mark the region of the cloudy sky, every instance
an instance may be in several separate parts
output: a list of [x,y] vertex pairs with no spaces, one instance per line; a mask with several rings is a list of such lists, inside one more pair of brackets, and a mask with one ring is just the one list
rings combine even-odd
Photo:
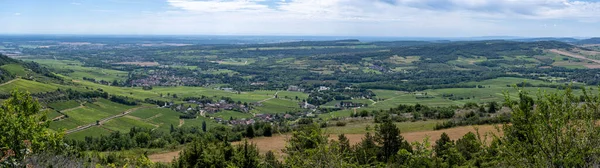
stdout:
[[585,37],[600,36],[600,0],[51,0],[0,0],[0,34],[149,34],[172,35],[302,35],[325,36],[379,36],[402,37],[467,37],[490,36],[557,37]]

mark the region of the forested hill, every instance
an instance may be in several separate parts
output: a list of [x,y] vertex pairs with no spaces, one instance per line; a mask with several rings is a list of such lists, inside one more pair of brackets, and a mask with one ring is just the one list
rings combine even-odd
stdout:
[[60,79],[56,75],[46,68],[35,62],[27,61],[23,61],[11,58],[7,56],[0,54],[0,83],[4,83],[13,79],[19,77],[27,79]]

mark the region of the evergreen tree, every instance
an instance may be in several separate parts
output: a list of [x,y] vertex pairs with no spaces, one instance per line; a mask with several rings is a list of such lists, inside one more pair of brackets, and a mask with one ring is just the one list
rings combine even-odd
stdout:
[[401,149],[406,149],[411,152],[410,144],[406,141],[404,139],[400,134],[400,130],[396,126],[390,119],[385,119],[385,121],[377,127],[377,131],[375,137],[376,141],[382,146],[378,155],[379,160],[385,162],[391,157],[397,153]]

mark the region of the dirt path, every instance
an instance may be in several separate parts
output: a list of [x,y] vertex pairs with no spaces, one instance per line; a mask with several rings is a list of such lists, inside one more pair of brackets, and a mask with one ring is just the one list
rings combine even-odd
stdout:
[[374,105],[378,103],[377,102],[371,99],[368,99],[373,103],[370,105]]
[[80,106],[68,109],[67,109],[60,111],[62,113],[75,110],[78,109],[82,108],[85,106],[82,104],[80,104]]
[[13,79],[4,83],[0,84],[0,86],[3,86],[11,83],[19,79],[20,78],[16,78],[14,79]]
[[178,127],[180,127],[184,125],[185,121],[186,120],[181,119],[180,118]]
[[258,102],[258,103],[262,103],[269,100],[276,98],[277,95],[279,91],[278,91],[273,95],[275,96],[259,101]]
[[116,115],[110,116],[106,118],[99,120],[98,123],[94,122],[86,125],[80,126],[74,129],[68,130],[64,133],[67,134],[68,134],[84,130],[89,128],[93,126],[100,125],[111,120],[115,118],[122,117],[134,111],[144,108],[148,108],[149,107],[145,107],[141,106],[143,107],[138,107],[130,109],[121,113]]

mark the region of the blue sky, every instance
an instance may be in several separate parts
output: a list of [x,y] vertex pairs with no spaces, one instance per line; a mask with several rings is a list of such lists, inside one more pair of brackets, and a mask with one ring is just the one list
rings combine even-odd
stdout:
[[585,37],[600,36],[600,0],[51,0],[0,0],[0,34],[131,34],[186,35],[303,35],[326,36],[383,36],[406,37],[465,37],[488,36],[561,37]]

